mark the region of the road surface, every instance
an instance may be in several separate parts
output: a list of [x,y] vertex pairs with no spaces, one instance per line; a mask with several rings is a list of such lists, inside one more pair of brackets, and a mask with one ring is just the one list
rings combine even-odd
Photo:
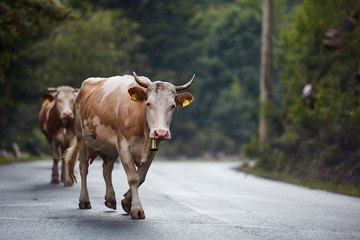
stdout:
[[97,239],[165,239],[169,240],[180,239],[292,239],[360,239],[360,199],[356,198],[264,179],[238,172],[232,169],[240,164],[233,162],[163,162],[155,161],[151,167],[147,178],[139,191],[146,217],[146,220],[133,220],[121,210],[120,201],[128,188],[121,164],[116,164],[113,174],[113,178],[119,209],[115,211],[104,206],[105,185],[102,176],[101,161],[96,161],[90,166],[88,186],[92,210],[78,210],[79,183],[70,188],[59,185],[50,185],[51,161],[32,162],[0,165],[0,240],[33,239]]

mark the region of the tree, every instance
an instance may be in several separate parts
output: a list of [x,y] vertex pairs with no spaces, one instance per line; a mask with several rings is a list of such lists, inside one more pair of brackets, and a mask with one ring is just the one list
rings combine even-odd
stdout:
[[271,46],[272,10],[272,0],[264,0],[263,12],[262,35],[261,58],[260,81],[260,97],[259,130],[260,148],[263,149],[263,145],[267,142],[268,138],[268,126],[265,113],[266,107],[269,103],[271,95],[271,86],[270,82],[271,72]]

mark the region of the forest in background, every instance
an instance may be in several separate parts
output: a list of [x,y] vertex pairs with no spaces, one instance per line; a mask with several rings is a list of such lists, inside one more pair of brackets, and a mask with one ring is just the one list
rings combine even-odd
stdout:
[[[174,156],[196,157],[239,154],[241,145],[248,142],[251,136],[257,134],[257,107],[260,50],[262,0],[217,1],[207,0],[194,1],[115,1],[111,0],[91,1],[68,0],[59,2],[50,0],[26,0],[16,1],[4,0],[0,6],[2,21],[2,37],[6,40],[1,47],[7,50],[3,54],[0,102],[1,122],[1,146],[17,141],[22,150],[36,155],[47,151],[48,146],[37,125],[37,115],[41,105],[40,95],[46,92],[46,87],[65,85],[79,87],[85,78],[97,76],[106,77],[117,75],[131,74],[133,70],[154,80],[164,80],[179,85],[189,81],[193,74],[197,76],[194,84],[189,91],[195,96],[195,100],[190,107],[175,112],[171,128],[173,140],[162,144],[161,153],[169,157]],[[7,31],[14,34],[13,39],[8,37]]]
[[243,146],[243,151],[248,157],[258,159],[253,171],[269,177],[284,178],[291,177],[306,182],[330,183],[330,190],[336,190],[339,185],[346,188],[340,191],[360,196],[360,55],[360,1],[352,0],[342,1],[338,0],[332,1],[305,1],[293,9],[292,24],[287,28],[281,29],[277,37],[274,55],[274,66],[279,70],[279,79],[282,90],[282,104],[271,103],[267,109],[267,119],[270,126],[270,133],[271,137],[262,151],[258,151],[258,138],[253,137],[251,143]]
[[[87,1],[73,0],[54,1],[50,0],[2,0],[0,4],[0,116],[0,148],[6,148],[13,142],[18,142],[21,150],[36,155],[49,152],[49,147],[37,124],[37,117],[41,104],[40,95],[46,92],[46,87],[65,85],[79,87],[86,78],[94,76],[107,77],[117,75],[131,74],[133,70],[154,80],[164,80],[177,84],[187,82],[195,72],[197,78],[189,90],[196,99],[190,106],[175,112],[171,126],[173,140],[161,146],[161,155],[168,157],[217,157],[242,154],[258,160],[255,168],[277,175],[287,174],[308,180],[333,181],[340,184],[358,185],[360,181],[360,154],[359,59],[360,53],[359,34],[359,5],[357,0],[336,0],[300,1],[280,0],[274,1],[273,38],[272,101],[267,107],[270,139],[261,152],[258,147],[258,109],[262,6],[263,0],[207,0],[191,1],[177,0],[171,1],[91,0]],[[314,86],[311,95],[305,98],[301,92],[306,84]]]

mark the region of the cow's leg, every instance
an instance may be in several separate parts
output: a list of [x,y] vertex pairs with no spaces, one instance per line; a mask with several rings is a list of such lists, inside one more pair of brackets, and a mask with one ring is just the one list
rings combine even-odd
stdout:
[[[146,175],[151,164],[155,154],[153,156],[149,156],[151,157],[140,167],[139,167],[137,171],[140,179],[139,186],[145,181]],[[128,213],[130,213],[132,204],[132,193],[130,188],[123,196],[125,197],[123,198],[121,202],[123,210]]]
[[131,208],[132,195],[131,194],[131,189],[130,189],[122,196],[124,196],[124,200],[123,198],[121,202],[123,210],[127,213],[130,214]]
[[59,180],[58,167],[59,158],[53,157],[53,162],[52,175],[51,184],[59,184]]
[[105,205],[109,208],[116,210],[116,199],[115,194],[112,183],[112,172],[114,163],[116,159],[117,158],[113,159],[108,157],[104,159],[103,166],[103,175],[106,185]]
[[77,144],[80,144],[79,153],[79,159],[80,161],[79,166],[81,178],[81,189],[79,201],[79,208],[82,209],[91,209],[91,205],[89,199],[87,187],[87,178],[89,163],[88,163],[86,158],[87,154],[86,147],[84,141],[81,141],[81,142]]
[[125,171],[127,176],[128,184],[129,184],[132,198],[131,203],[131,208],[130,213],[132,218],[137,219],[144,219],[145,215],[138,195],[138,188],[140,184],[140,178],[138,172],[137,172],[134,164],[134,160],[129,149],[128,143],[124,141],[120,144],[120,158]]
[[64,182],[64,186],[71,186],[73,185],[73,181],[72,180],[69,176],[66,165],[65,160],[65,154],[64,154],[67,148],[63,148],[62,146],[61,150],[62,148],[62,155],[61,159],[62,163],[61,182]]
[[60,159],[60,155],[58,146],[54,140],[51,145],[53,156],[53,162],[52,175],[51,184],[59,184],[59,178],[58,167],[58,163]]
[[65,180],[66,171],[64,158],[63,153],[65,152],[66,148],[62,146],[61,147],[61,162],[62,166],[61,171],[61,182],[64,182]]
[[[142,166],[137,169],[137,171],[139,178],[139,187],[145,181],[146,175],[155,156],[155,152],[150,152],[148,159]],[[132,209],[133,199],[132,190],[130,185],[130,189],[124,194],[124,199],[121,200],[121,205],[125,212],[130,213]]]

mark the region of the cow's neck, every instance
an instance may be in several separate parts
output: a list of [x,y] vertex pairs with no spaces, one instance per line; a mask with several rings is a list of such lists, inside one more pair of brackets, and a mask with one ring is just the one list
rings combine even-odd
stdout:
[[66,119],[60,119],[61,125],[62,128],[65,129],[72,129],[74,125],[74,120],[70,118]]

